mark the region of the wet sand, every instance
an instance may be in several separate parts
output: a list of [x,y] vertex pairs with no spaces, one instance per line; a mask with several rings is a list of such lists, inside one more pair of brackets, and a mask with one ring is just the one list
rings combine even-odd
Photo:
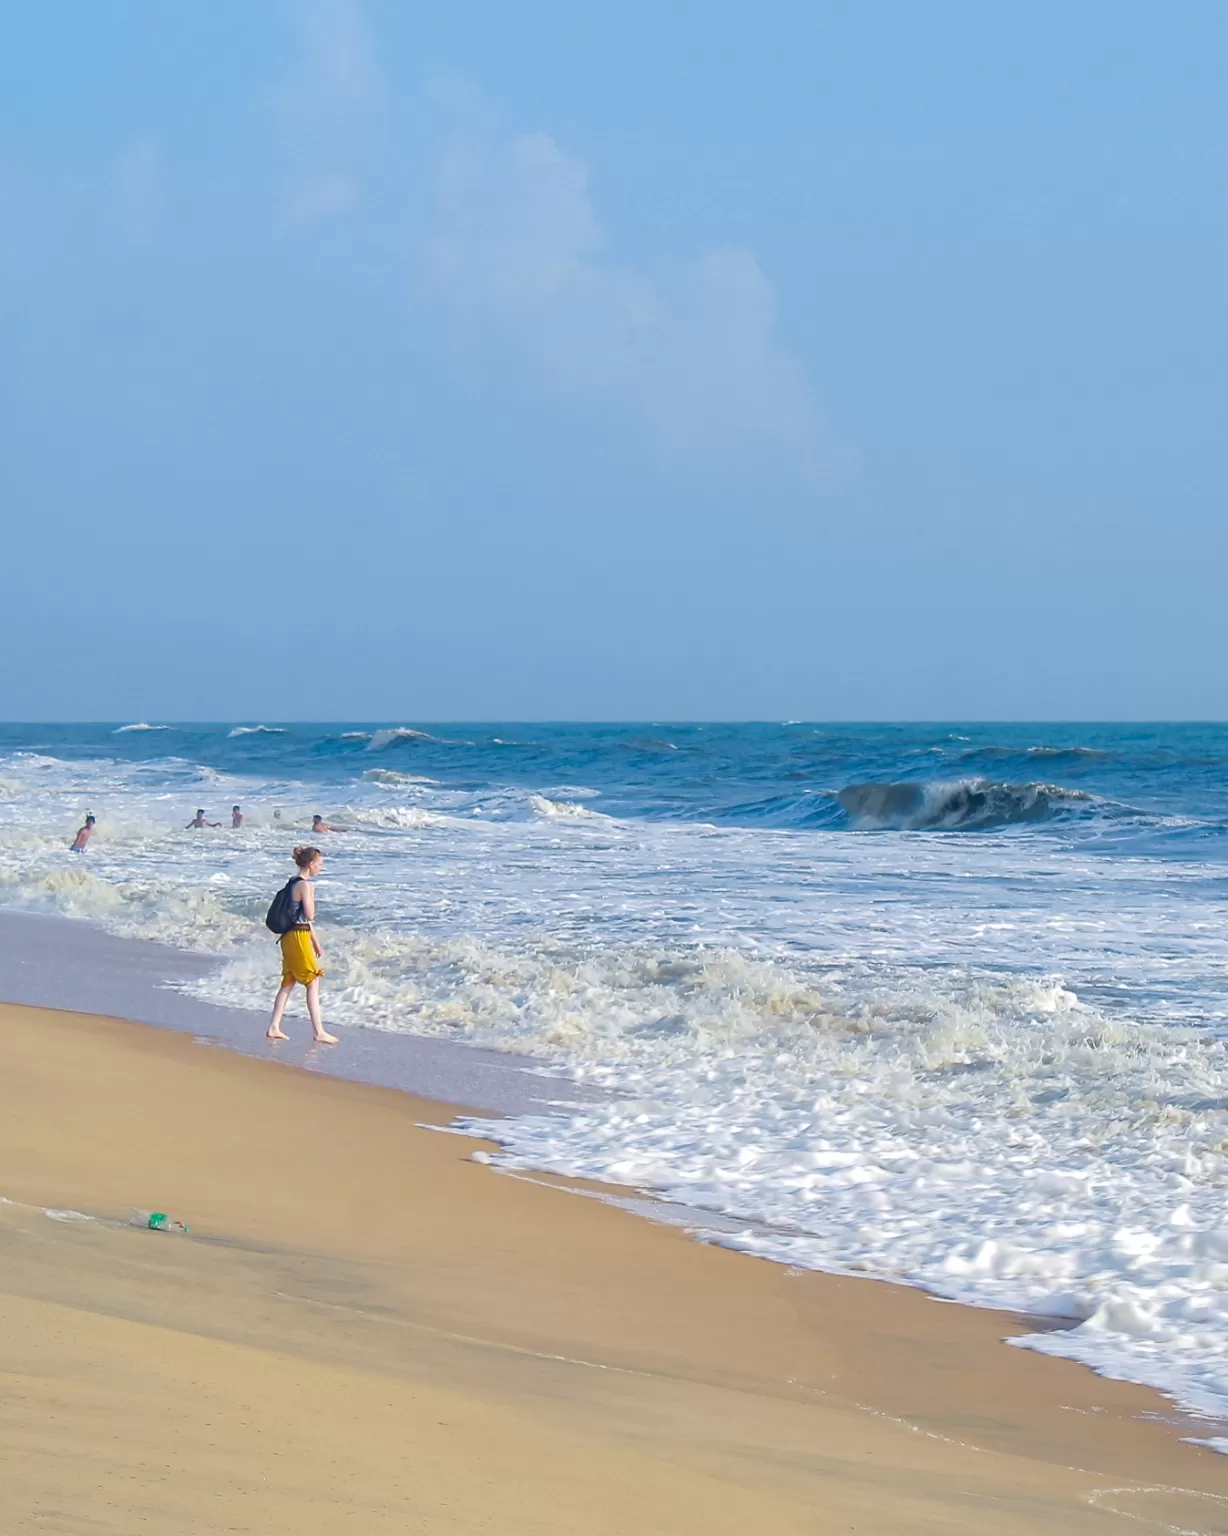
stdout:
[[[264,1033],[281,959],[270,935],[267,998],[258,1011],[218,1005],[194,996],[185,988],[223,966],[219,957],[117,934],[87,920],[0,910],[0,1002],[103,1014],[206,1037],[246,1054],[264,1055]],[[502,1116],[548,1111],[557,1100],[578,1101],[601,1096],[595,1090],[539,1071],[534,1061],[454,1041],[378,1030],[345,1030],[337,1049],[309,1056],[309,1030],[291,1030],[291,1041],[281,1048],[281,1058],[351,1081],[368,1082],[451,1103],[464,1103]],[[292,1017],[304,1016],[301,994],[291,1001]]]
[[[1185,1444],[1161,1397],[1001,1343],[1026,1326],[1016,1317],[950,1305],[880,1282],[799,1273],[710,1245],[546,1181],[511,1177],[472,1161],[473,1141],[422,1127],[448,1124],[458,1108],[200,1045],[183,1035],[96,1016],[5,1005],[0,1014],[0,1348],[0,1526],[6,1533],[419,1532],[581,1533],[666,1532],[1192,1532],[1228,1534],[1228,1458]],[[191,1223],[185,1238],[125,1226],[132,1206],[165,1210]]]

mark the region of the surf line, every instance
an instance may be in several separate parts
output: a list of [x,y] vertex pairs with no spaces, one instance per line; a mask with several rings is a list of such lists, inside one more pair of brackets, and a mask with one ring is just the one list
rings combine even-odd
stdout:
[[540,1351],[502,1341],[459,1333],[403,1318],[391,1317],[350,1304],[338,1303],[304,1295],[275,1290],[270,1293],[278,1298],[355,1315],[373,1323],[389,1324],[434,1337],[547,1361],[579,1366],[584,1368],[634,1376],[652,1380],[664,1379],[656,1373],[559,1354]]
[[1131,1487],[1127,1485],[1094,1490],[1086,1496],[1086,1502],[1093,1508],[1103,1508],[1114,1514],[1163,1529],[1175,1536],[1209,1536],[1208,1532],[1198,1529],[1173,1525],[1152,1515],[1139,1514],[1102,1504],[1102,1500],[1114,1495],[1143,1496],[1151,1494],[1173,1496],[1204,1500],[1221,1505],[1228,1504],[1228,1497],[1207,1492],[1163,1485],[1146,1485]]
[[[582,1189],[501,1165],[488,1153],[472,1159],[481,1162],[502,1176],[566,1194],[583,1196],[625,1210],[634,1215],[643,1213],[631,1209],[630,1202],[613,1193]],[[855,1400],[850,1404],[856,1411],[892,1424],[911,1433],[977,1454],[987,1454],[989,1449],[924,1427],[905,1418]],[[1209,1500],[1228,1505],[1228,1497],[1178,1486],[1142,1485],[1094,1490],[1084,1496],[1089,1504],[1099,1509],[1099,1498],[1118,1493],[1141,1495],[1155,1493]],[[1159,1525],[1173,1536],[1210,1536],[1207,1532],[1170,1525],[1153,1517],[1112,1510],[1136,1521]],[[703,1211],[696,1209],[697,1223],[678,1223],[694,1240],[719,1242],[719,1235],[702,1226]],[[783,1379],[804,1397],[828,1398],[833,1394],[827,1389],[792,1378]],[[578,1360],[573,1363],[658,1379],[657,1374]],[[632,1191],[642,1206],[663,1202],[650,1190]],[[1095,1477],[1098,1473],[1074,1463],[1062,1463],[1065,1469],[1089,1477]],[[421,1129],[444,1129],[456,1134],[473,1134],[459,1127],[436,1127],[424,1124]],[[790,1268],[790,1272],[800,1274],[824,1272]],[[941,1297],[935,1299],[951,1305],[963,1305]],[[566,1356],[541,1356],[548,1359],[567,1360]],[[516,1349],[493,1343],[493,1347]],[[521,1353],[536,1353],[517,1349]]]

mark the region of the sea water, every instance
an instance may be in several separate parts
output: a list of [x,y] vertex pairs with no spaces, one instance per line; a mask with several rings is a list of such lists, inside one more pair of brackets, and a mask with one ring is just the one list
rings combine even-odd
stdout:
[[[328,856],[318,891],[329,1021],[343,1026],[436,1035],[519,1053],[609,1093],[579,1109],[486,1125],[510,1162],[644,1187],[719,1215],[720,1241],[790,1264],[888,1277],[973,1303],[1026,1310],[1069,1325],[1029,1335],[1028,1344],[1170,1392],[1190,1410],[1228,1414],[1228,727],[699,725],[575,726],[285,725],[160,726],[134,721],[110,726],[0,727],[0,903],[94,919],[115,930],[225,956],[225,965],[195,988],[214,1001],[265,1009],[279,974],[263,915],[316,811],[343,829],[316,837]],[[84,857],[66,849],[87,810],[99,825]],[[199,805],[221,830],[185,830]]]

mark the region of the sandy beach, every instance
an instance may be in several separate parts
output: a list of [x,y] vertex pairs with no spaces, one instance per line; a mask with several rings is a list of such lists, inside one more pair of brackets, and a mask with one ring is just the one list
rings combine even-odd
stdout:
[[[985,1532],[1228,1531],[1228,1461],[1184,1442],[1163,1398],[1000,1343],[1023,1325],[1008,1315],[962,1308],[882,1283],[800,1272],[717,1248],[547,1181],[507,1176],[471,1159],[473,1141],[427,1128],[448,1124],[457,1108],[241,1056],[154,1028],[96,1016],[2,1007],[0,1372],[0,1522],[6,1532],[584,1532]],[[186,1238],[126,1226],[132,1207],[161,1208],[191,1224]]]

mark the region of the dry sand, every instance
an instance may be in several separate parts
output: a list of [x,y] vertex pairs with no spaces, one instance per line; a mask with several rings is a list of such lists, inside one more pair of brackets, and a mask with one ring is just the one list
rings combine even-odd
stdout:
[[[510,1178],[469,1160],[474,1142],[419,1127],[449,1121],[453,1108],[217,1050],[149,1027],[85,1015],[3,1006],[0,1024],[0,1316],[0,1532],[16,1533],[364,1533],[763,1533],[1228,1533],[1228,1459],[1183,1443],[1161,1397],[1000,1343],[1022,1323],[878,1283],[799,1273],[718,1248],[545,1182]],[[123,1224],[133,1205],[166,1210],[192,1223],[189,1238],[139,1231]],[[47,1210],[84,1212],[95,1220],[50,1219]]]

